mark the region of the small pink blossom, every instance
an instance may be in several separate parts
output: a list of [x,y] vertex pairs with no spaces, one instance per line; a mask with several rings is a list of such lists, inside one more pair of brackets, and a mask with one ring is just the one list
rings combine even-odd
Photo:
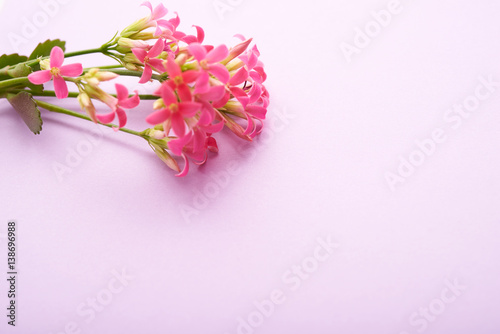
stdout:
[[168,132],[168,129],[172,128],[176,136],[183,137],[186,132],[186,125],[185,118],[194,117],[201,107],[201,103],[193,102],[191,96],[186,96],[179,102],[173,89],[167,84],[163,84],[160,89],[159,92],[163,100],[163,102],[166,107],[151,114],[145,120],[152,125],[155,125],[164,123],[165,132]]
[[62,99],[66,98],[68,95],[68,88],[63,76],[72,77],[79,77],[83,72],[83,68],[82,64],[76,63],[62,66],[64,59],[64,52],[60,47],[56,46],[51,50],[50,59],[50,70],[45,70],[34,72],[27,76],[30,82],[36,85],[42,84],[48,82],[53,78],[54,82],[54,88],[57,98]]
[[153,73],[153,68],[163,73],[165,70],[162,59],[155,58],[162,53],[165,45],[164,41],[160,38],[153,46],[149,51],[139,48],[133,48],[132,51],[139,61],[144,64],[144,70],[139,83],[145,83],[152,79],[151,78]]
[[229,52],[227,46],[221,45],[208,52],[206,48],[199,43],[191,43],[188,47],[189,53],[197,60],[199,65],[202,70],[214,76],[223,83],[226,84],[230,77],[229,73],[226,67],[219,63],[223,60],[228,56]]
[[171,25],[168,21],[164,20],[161,20],[164,16],[168,14],[168,9],[163,6],[165,5],[161,4],[157,5],[154,9],[149,1],[145,1],[147,2],[142,3],[141,7],[142,6],[148,7],[150,9],[151,13],[148,19],[149,22],[148,22],[151,26],[156,27],[155,36],[156,36],[160,35],[162,31],[160,27],[161,26],[166,26],[170,27]]
[[129,97],[129,93],[127,88],[120,84],[114,84],[117,92],[117,103],[115,109],[111,112],[107,114],[101,115],[96,115],[96,118],[102,123],[106,124],[111,123],[115,118],[115,114],[118,118],[119,122],[119,129],[125,126],[127,118],[124,108],[131,109],[136,107],[140,104],[140,100],[137,91],[133,97]]

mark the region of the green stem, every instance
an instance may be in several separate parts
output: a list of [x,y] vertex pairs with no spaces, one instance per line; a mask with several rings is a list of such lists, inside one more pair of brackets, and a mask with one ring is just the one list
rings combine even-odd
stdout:
[[66,53],[64,54],[65,58],[66,58],[83,55],[95,53],[105,53],[107,50],[107,48],[99,47],[101,48],[99,48],[84,50],[73,52]]
[[0,81],[0,89],[6,88],[10,87],[27,83],[29,81],[27,77],[20,77],[22,78],[17,78]]
[[94,68],[97,68],[102,70],[115,69],[119,69],[124,67],[120,64],[117,65],[111,65],[101,66],[89,68],[85,68],[84,71],[84,72],[88,72],[90,70]]
[[[66,109],[61,107],[44,102],[39,100],[35,100],[38,106],[49,111],[64,114],[82,119],[93,122],[88,116]],[[149,137],[142,132],[138,132],[130,129],[124,128],[120,128],[119,131],[120,131],[137,136],[143,138],[147,140]],[[115,125],[98,123],[99,124],[111,128],[116,127]]]
[[[35,96],[52,97],[56,97],[56,95],[54,91],[48,91],[46,90],[42,92],[36,92],[29,90],[24,90],[19,89],[21,90],[11,90],[8,92],[14,93],[18,93],[24,91],[28,92],[32,95]],[[141,100],[158,100],[159,98],[158,96],[150,95],[138,95]],[[78,92],[69,92],[68,97],[71,98],[77,98],[79,94]],[[109,94],[112,96],[117,98],[116,94]]]

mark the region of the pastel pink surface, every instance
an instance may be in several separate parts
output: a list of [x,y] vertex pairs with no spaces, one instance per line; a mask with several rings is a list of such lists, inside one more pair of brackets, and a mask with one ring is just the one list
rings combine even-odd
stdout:
[[[358,31],[387,12],[390,1],[376,1],[291,3],[258,1],[237,3],[220,0],[232,9],[221,12],[220,1],[172,1],[165,3],[172,18],[176,10],[182,19],[179,30],[188,31],[194,23],[204,28],[206,44],[241,43],[233,34],[240,33],[257,43],[267,70],[271,103],[262,134],[249,144],[225,130],[217,138],[219,150],[204,166],[190,165],[189,175],[181,179],[156,157],[145,141],[80,120],[42,111],[44,122],[41,134],[34,136],[5,100],[0,100],[0,204],[0,262],[6,264],[6,223],[12,219],[18,223],[18,322],[15,329],[0,321],[0,333],[68,333],[77,328],[83,333],[245,333],[244,327],[261,334],[290,333],[433,333],[458,334],[498,332],[499,269],[500,199],[500,85],[499,2],[483,1],[401,2],[400,9],[348,62],[341,49],[342,43],[354,44]],[[39,42],[51,38],[66,40],[68,51],[94,48],[108,41],[116,31],[151,12],[138,1],[47,1],[53,7],[26,0],[26,6],[7,0],[0,12],[0,53],[29,54]],[[152,105],[128,112],[128,127],[143,130]],[[392,190],[386,178],[411,159],[417,166]],[[64,63],[82,62],[84,67],[102,65],[103,57],[66,59]],[[136,79],[127,82],[129,92],[150,93],[155,86],[139,86]],[[477,94],[482,97],[477,108],[454,113],[455,105],[474,102]],[[6,306],[7,281],[0,280],[0,304]],[[25,22],[38,22],[29,37],[22,36]],[[77,101],[55,101],[78,111]],[[327,246],[329,237],[339,246]],[[14,33],[23,38],[12,43]]]

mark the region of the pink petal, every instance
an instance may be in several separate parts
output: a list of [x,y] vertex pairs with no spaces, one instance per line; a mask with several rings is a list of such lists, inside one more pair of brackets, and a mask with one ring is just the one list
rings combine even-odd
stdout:
[[185,122],[182,114],[178,112],[179,113],[172,113],[171,118],[172,128],[174,132],[178,137],[182,137],[185,135],[186,129],[186,124]]
[[170,117],[170,111],[167,109],[163,109],[158,111],[157,111],[149,115],[146,119],[147,122],[152,125],[157,125],[162,123]]
[[199,127],[200,126],[205,126],[211,123],[214,119],[215,113],[212,106],[208,103],[203,103],[203,107],[200,114],[200,118],[198,122]]
[[205,34],[204,30],[200,27],[195,25],[193,25],[197,31],[197,39],[198,43],[203,43],[203,42],[205,38]]
[[132,97],[127,99],[125,99],[119,102],[120,106],[127,109],[131,109],[137,107],[140,103],[140,99],[137,92],[135,93],[137,94]]
[[248,71],[243,67],[237,71],[229,81],[229,84],[235,86],[240,84],[247,80],[249,75]]
[[158,56],[163,52],[165,44],[164,40],[160,38],[157,41],[148,53],[149,54],[147,54],[149,58],[154,58]]
[[192,117],[201,109],[201,104],[196,102],[182,102],[180,103],[179,104],[179,113],[183,115],[182,116],[187,118]]
[[197,79],[200,75],[200,72],[195,70],[188,70],[182,74],[183,80],[186,83],[191,83],[197,80]]
[[242,134],[246,135],[249,135],[255,129],[255,125],[252,118],[249,114],[245,114],[245,115],[247,119],[247,127],[244,133]]
[[44,71],[39,71],[32,73],[28,75],[28,78],[30,82],[36,85],[42,84],[51,80],[52,79],[52,75],[50,71],[51,70],[42,70]]
[[188,35],[186,36],[181,39],[184,43],[188,44],[197,43],[198,41],[196,36],[190,35]]
[[178,103],[177,98],[172,88],[167,85],[163,84],[160,89],[160,94],[164,102],[167,106],[174,103]]
[[104,124],[108,124],[112,122],[114,120],[115,116],[115,112],[111,112],[103,115],[97,114],[96,117],[99,121],[100,122]]
[[261,78],[261,81],[259,82],[263,82],[266,81],[267,77],[267,75],[264,70],[264,68],[260,66],[256,66],[253,70],[260,74]]
[[152,17],[154,20],[159,19],[163,17],[168,14],[168,9],[164,7],[164,5],[160,3],[161,4],[157,5],[155,9],[153,10]]
[[149,8],[151,12],[152,15],[153,11],[153,8],[150,2],[148,1],[145,2],[140,5],[143,6],[144,6]]
[[127,121],[127,116],[124,110],[118,107],[116,110],[116,113],[118,117],[119,123],[119,128],[121,128],[125,126]]
[[118,103],[122,103],[120,102],[124,100],[129,96],[128,90],[124,85],[117,83],[116,82],[115,87],[117,94]]
[[197,43],[193,43],[188,46],[188,50],[191,55],[197,60],[200,61],[204,60],[207,54],[206,50],[201,44]]
[[262,77],[259,73],[255,71],[251,71],[249,75],[250,77],[251,78],[257,83],[261,84],[263,82],[263,78]]
[[150,66],[146,65],[144,68],[144,69],[143,73],[139,82],[140,83],[142,84],[147,82],[151,80],[152,73],[152,69]]
[[205,126],[204,129],[207,133],[216,133],[220,131],[224,128],[224,122],[219,122],[219,123],[208,125],[210,126]]
[[195,94],[206,93],[209,89],[210,88],[209,83],[209,77],[208,73],[204,72],[202,72],[196,82],[195,88],[193,93]]
[[175,154],[177,155],[181,155],[184,148],[187,144],[192,138],[192,132],[189,132],[184,136],[177,139],[172,140],[168,142],[168,146],[171,151]]
[[184,168],[181,173],[174,175],[177,177],[183,177],[187,175],[189,171],[189,162],[185,154],[182,154],[182,156],[184,160],[185,163]]
[[156,28],[155,33],[152,35],[156,36],[154,37],[162,35],[162,31],[163,32],[159,25],[157,25]]
[[221,85],[217,85],[219,86],[214,86],[210,88],[207,92],[199,95],[200,98],[207,101],[217,101],[223,98],[225,91],[225,86]]
[[249,98],[243,89],[242,89],[238,87],[233,87],[229,90],[231,90],[231,92],[242,105],[244,109],[245,108],[249,102],[250,99]]
[[178,76],[182,74],[181,68],[180,67],[175,61],[174,57],[170,56],[167,60],[166,69],[171,79]]
[[58,68],[63,64],[64,60],[64,53],[62,49],[60,47],[56,46],[52,48],[50,56],[50,66],[51,68],[56,67]]
[[170,23],[176,28],[178,27],[180,23],[180,19],[177,12],[175,12],[176,16],[176,17],[169,20]]
[[209,72],[217,78],[223,83],[225,84],[229,81],[230,77],[230,75],[227,69],[224,65],[220,64],[211,64],[209,67]]
[[148,54],[146,50],[139,48],[133,48],[131,51],[141,63],[144,63],[145,58],[147,55]]
[[77,63],[75,64],[71,64],[65,65],[60,67],[60,74],[63,76],[72,77],[76,77],[80,76],[83,72],[83,68],[82,64]]
[[63,99],[68,97],[68,89],[67,85],[65,81],[62,77],[58,76],[55,76],[54,79],[54,88],[56,95],[58,99]]
[[267,109],[261,106],[250,105],[245,108],[247,113],[251,114],[251,115],[260,119],[265,119],[266,117]]
[[185,84],[181,84],[177,89],[177,92],[181,101],[190,101],[192,100],[192,96],[190,88]]
[[157,25],[167,29],[168,30],[167,34],[172,34],[172,33],[175,29],[175,27],[169,21],[165,20],[157,20]]
[[213,107],[217,109],[217,108],[221,108],[224,107],[229,100],[230,98],[230,93],[226,91],[223,97],[219,100],[212,103]]
[[218,46],[207,54],[206,59],[209,63],[214,63],[219,62],[223,60],[227,57],[229,53],[228,49],[226,45],[223,44]]
[[254,84],[249,94],[250,94],[250,98],[249,103],[252,104],[259,100],[262,94],[262,90],[261,85],[257,84],[254,83]]
[[164,65],[164,60],[160,59],[150,59],[149,62],[150,66],[156,69],[157,70],[162,73],[166,71],[166,69]]

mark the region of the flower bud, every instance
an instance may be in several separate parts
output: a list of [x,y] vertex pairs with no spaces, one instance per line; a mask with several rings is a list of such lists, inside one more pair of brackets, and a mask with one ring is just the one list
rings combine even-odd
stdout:
[[118,45],[122,47],[129,48],[140,48],[145,49],[149,47],[149,45],[148,43],[141,40],[136,40],[128,38],[121,37],[118,41]]
[[44,59],[40,61],[40,66],[41,70],[49,70],[51,69],[50,64],[50,59],[48,58],[46,59]]
[[82,109],[83,110],[87,113],[92,120],[96,123],[98,122],[96,116],[96,110],[88,94],[82,91],[80,91],[80,93],[77,98],[78,101]]
[[220,62],[224,65],[225,65],[243,53],[248,47],[252,41],[252,38],[249,39],[238,44],[229,50],[229,54],[227,58]]

